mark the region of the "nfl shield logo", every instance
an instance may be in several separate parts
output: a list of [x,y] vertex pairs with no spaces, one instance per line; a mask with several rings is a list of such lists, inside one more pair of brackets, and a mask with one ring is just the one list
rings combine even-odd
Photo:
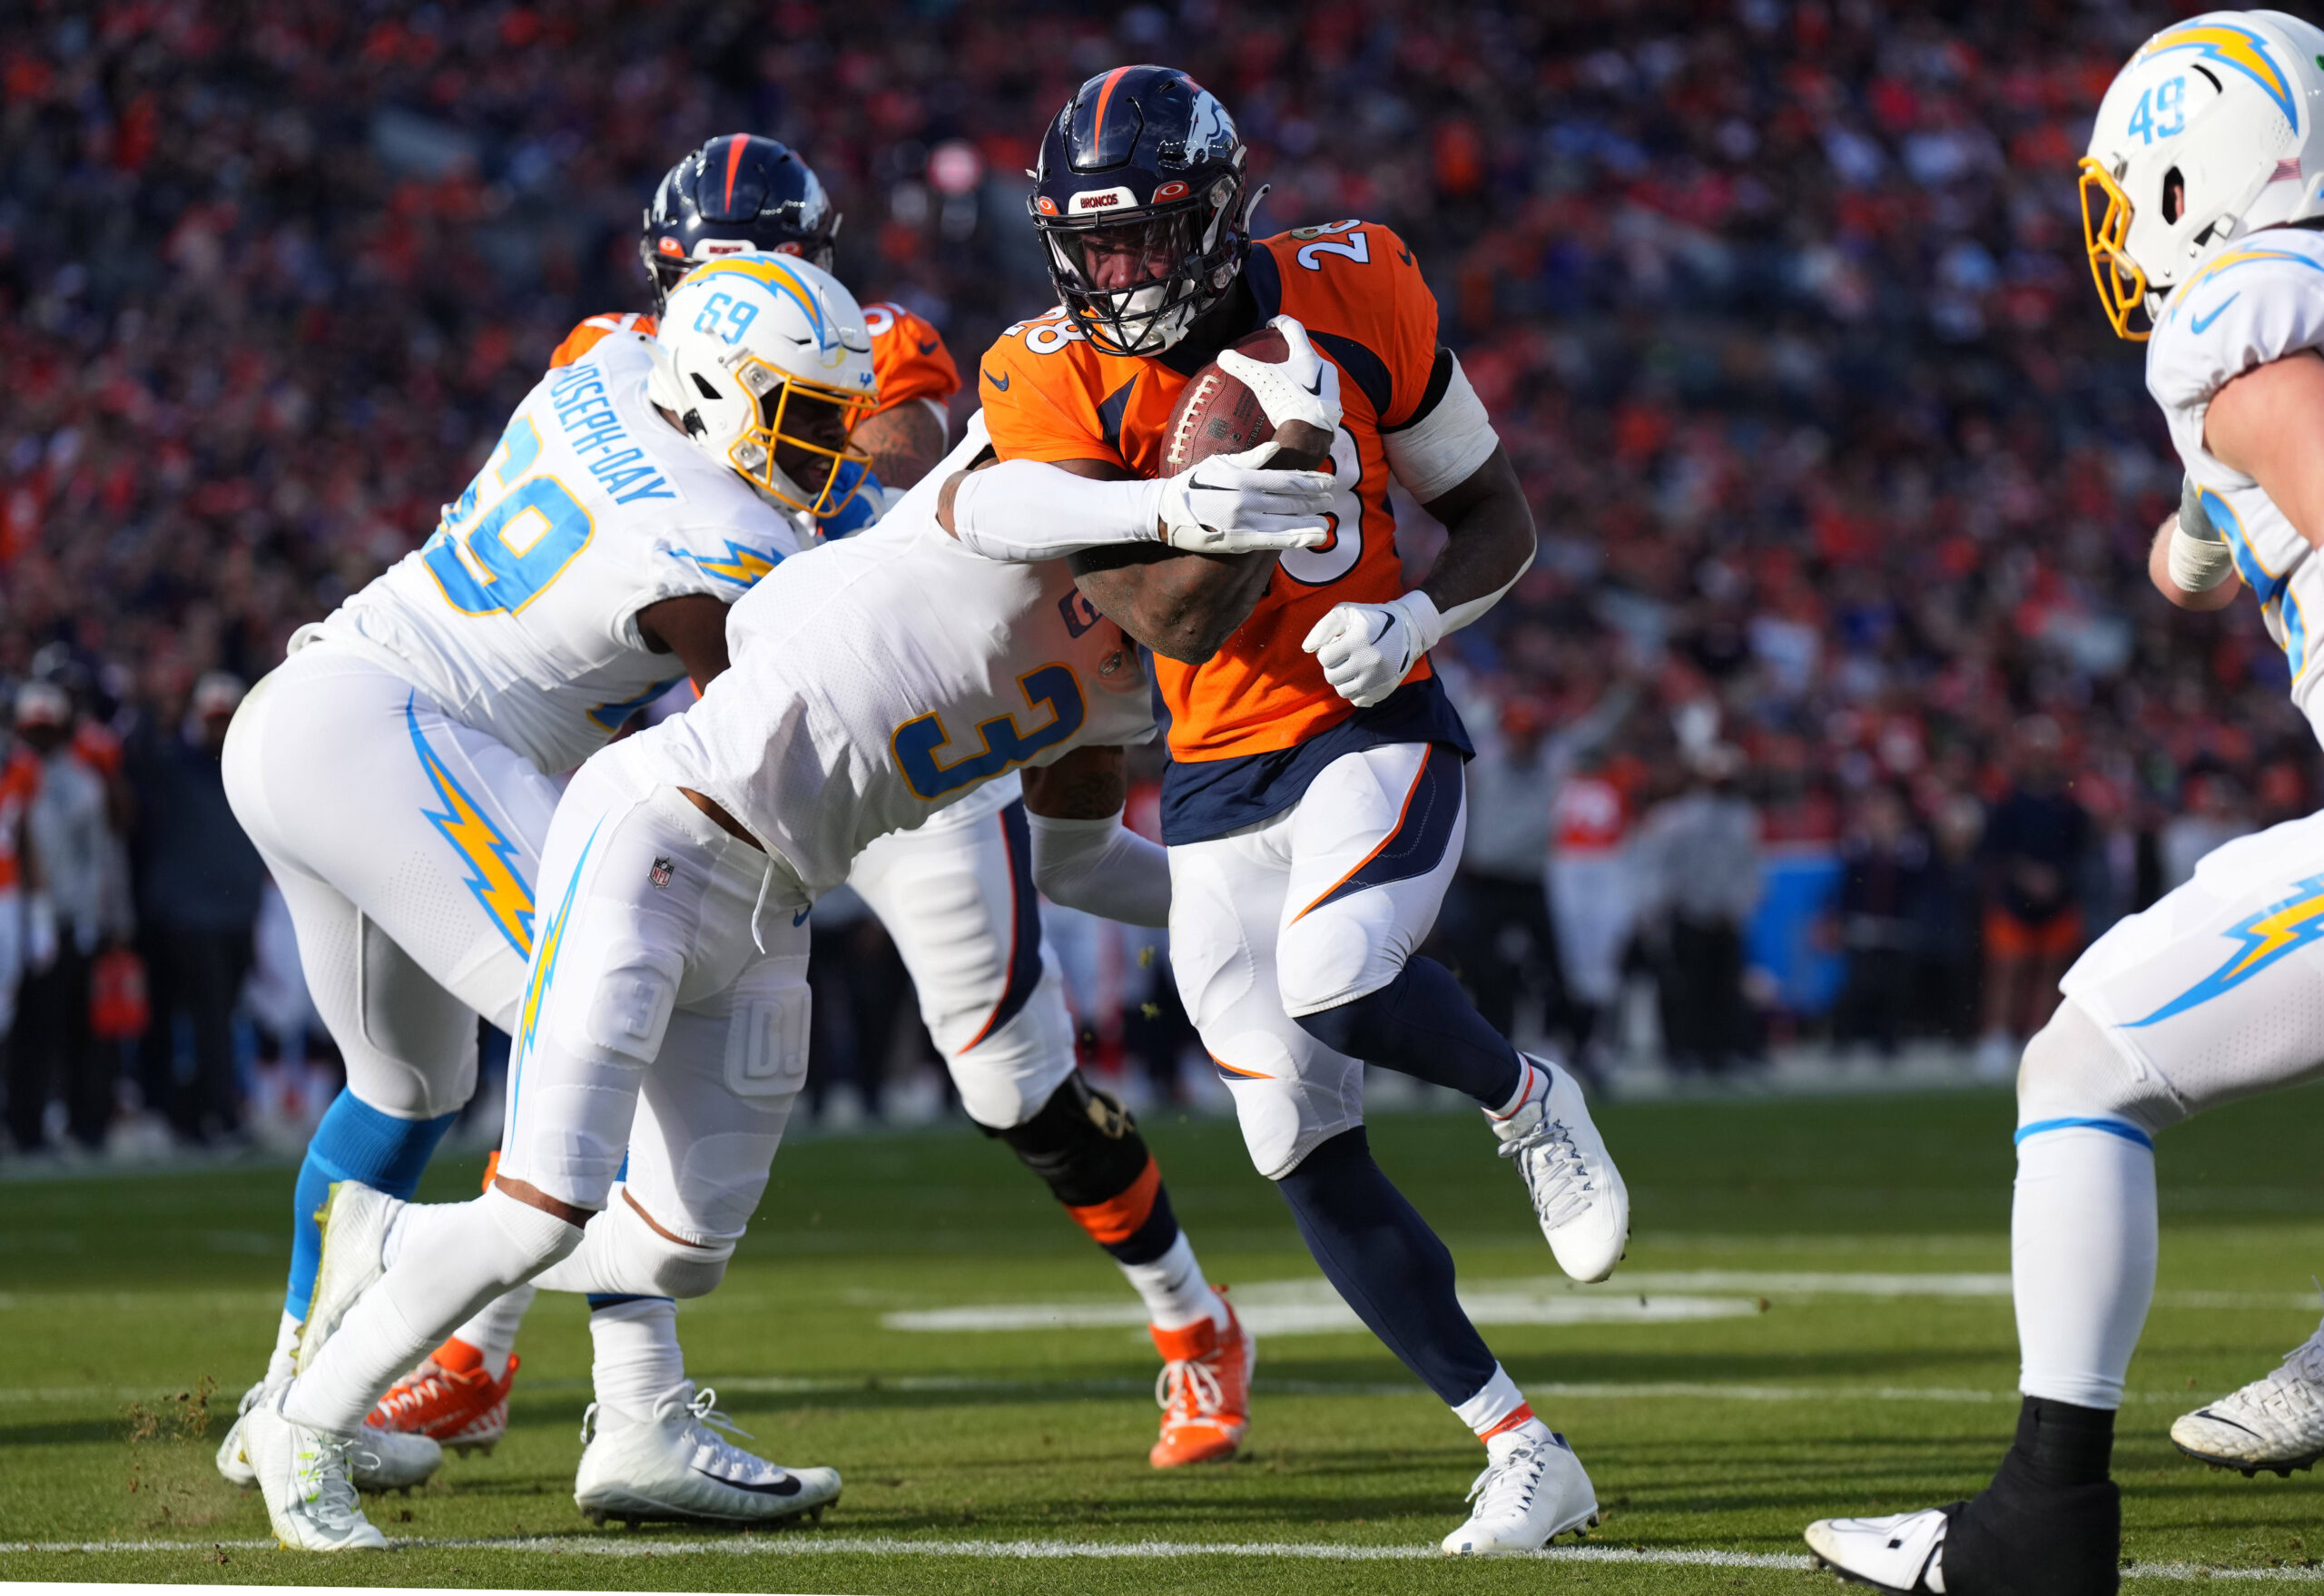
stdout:
[[666,889],[672,878],[672,868],[670,860],[665,857],[657,857],[652,863],[649,874],[651,884],[657,889]]

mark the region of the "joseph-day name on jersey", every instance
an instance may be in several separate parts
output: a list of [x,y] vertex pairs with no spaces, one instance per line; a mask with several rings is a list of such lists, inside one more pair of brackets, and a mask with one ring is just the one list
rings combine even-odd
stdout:
[[797,519],[768,505],[734,474],[695,448],[655,412],[644,390],[652,359],[645,338],[625,331],[603,338],[579,361],[551,370],[521,403],[478,477],[446,511],[434,535],[321,623],[321,635],[385,650],[395,668],[457,718],[495,736],[547,773],[571,769],[606,744],[631,714],[684,678],[675,654],[652,652],[638,631],[638,612],[665,599],[698,593],[730,601],[810,540]]

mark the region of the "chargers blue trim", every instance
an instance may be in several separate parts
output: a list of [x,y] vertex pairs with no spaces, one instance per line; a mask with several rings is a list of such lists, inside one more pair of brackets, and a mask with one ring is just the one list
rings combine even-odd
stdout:
[[586,1296],[588,1306],[592,1312],[640,1301],[674,1301],[674,1298],[646,1294],[611,1294],[587,1293]]
[[292,1254],[286,1286],[285,1311],[302,1321],[309,1309],[319,1267],[321,1242],[318,1217],[334,1183],[351,1179],[401,1199],[411,1198],[434,1150],[458,1117],[458,1111],[425,1120],[401,1119],[359,1100],[351,1090],[342,1090],[333,1100],[311,1137],[294,1185]]
[[2022,1144],[2031,1137],[2048,1132],[2067,1129],[2090,1129],[2101,1131],[2152,1150],[2152,1138],[2140,1128],[2121,1120],[2093,1118],[2062,1118],[2039,1122],[2021,1128],[2014,1134],[2014,1144]]

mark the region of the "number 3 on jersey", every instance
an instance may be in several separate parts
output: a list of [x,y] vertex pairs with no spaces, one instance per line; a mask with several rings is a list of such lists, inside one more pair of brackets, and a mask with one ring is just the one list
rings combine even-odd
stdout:
[[1029,709],[1048,708],[1049,721],[1029,733],[1019,727],[1012,714],[1002,714],[978,724],[975,730],[982,744],[975,753],[956,753],[949,762],[943,755],[953,741],[936,713],[926,714],[898,727],[891,738],[897,764],[915,795],[930,802],[1001,774],[1075,735],[1086,722],[1086,702],[1074,672],[1063,663],[1051,663],[1021,676],[1019,685]]
[[[496,451],[499,464],[487,466],[450,507],[421,553],[448,603],[465,615],[515,614],[556,579],[594,535],[594,520],[585,507],[553,476],[527,477],[541,452],[540,438],[531,420],[520,418],[503,436]],[[478,510],[489,477],[504,491],[487,509]]]

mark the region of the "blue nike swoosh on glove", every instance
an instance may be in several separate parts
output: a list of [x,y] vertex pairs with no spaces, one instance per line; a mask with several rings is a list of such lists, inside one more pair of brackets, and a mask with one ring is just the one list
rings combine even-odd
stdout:
[[2240,297],[2240,290],[2214,307],[2208,315],[2191,318],[2190,324],[2191,331],[2199,335],[2205,332],[2229,305]]

